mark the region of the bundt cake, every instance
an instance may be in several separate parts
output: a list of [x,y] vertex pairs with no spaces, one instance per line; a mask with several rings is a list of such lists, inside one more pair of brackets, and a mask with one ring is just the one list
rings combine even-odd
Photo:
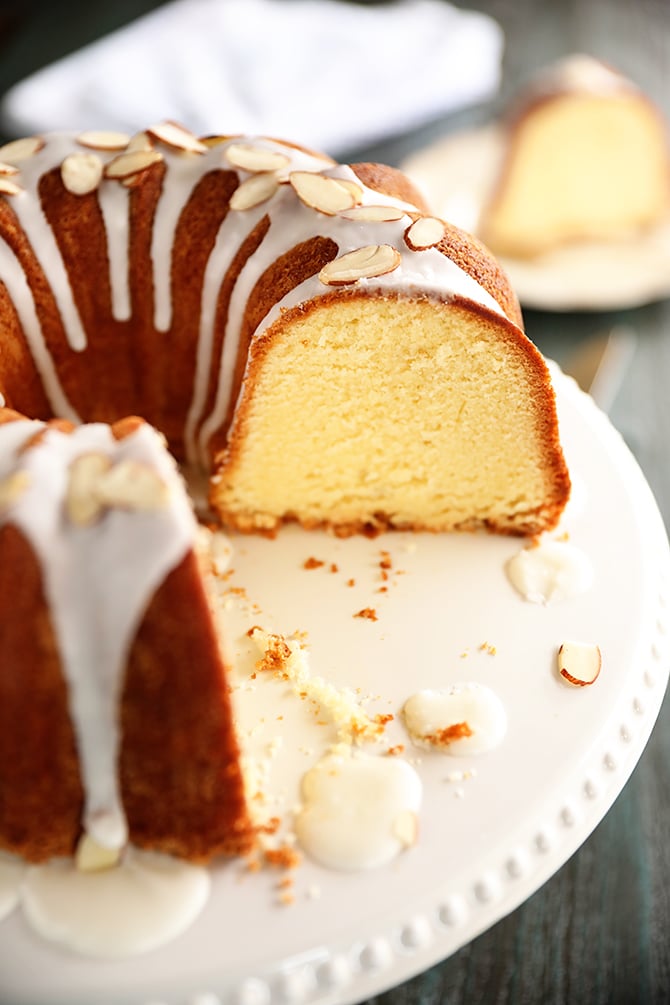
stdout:
[[[555,525],[569,493],[548,369],[524,333],[517,300],[490,254],[472,238],[428,214],[408,180],[396,170],[368,164],[341,167],[323,156],[277,140],[196,136],[168,122],[132,138],[107,132],[31,137],[0,149],[0,393],[6,408],[0,428],[0,603],[0,846],[37,861],[74,850],[82,826],[96,846],[115,849],[125,841],[197,859],[245,848],[251,839],[225,677],[193,549],[194,524],[171,461],[160,451],[153,425],[163,433],[175,458],[210,470],[212,503],[225,525],[271,533],[286,519],[347,534],[398,527],[436,530],[483,527],[502,532],[535,533]],[[19,710],[27,682],[32,694],[30,708]],[[122,419],[140,413],[150,424]],[[111,766],[118,752],[119,781]]]
[[495,254],[527,258],[568,242],[628,238],[670,216],[670,142],[667,124],[650,99],[633,83],[598,60],[585,56],[573,56],[544,71],[532,82],[513,105],[505,125],[505,152],[498,182],[482,215],[479,233]]
[[42,423],[4,409],[0,411],[0,736],[0,847],[35,862],[73,853],[83,831],[94,847],[114,852],[127,842],[198,861],[247,849],[253,836],[247,813],[225,672],[194,548],[196,525],[181,479],[158,434],[140,419],[75,427],[63,422]]
[[370,164],[342,166],[300,147],[264,138],[197,138],[181,127],[167,122],[132,138],[112,133],[57,134],[14,141],[0,150],[3,174],[0,178],[0,311],[4,332],[0,352],[0,390],[8,405],[32,417],[111,422],[127,414],[140,414],[164,433],[176,458],[215,468],[211,501],[226,525],[271,531],[288,518],[345,533],[394,527],[440,530],[486,526],[498,531],[534,533],[556,522],[568,492],[568,479],[557,437],[553,395],[543,359],[523,333],[519,307],[507,281],[489,254],[462,232],[426,214],[419,195],[399,171]]

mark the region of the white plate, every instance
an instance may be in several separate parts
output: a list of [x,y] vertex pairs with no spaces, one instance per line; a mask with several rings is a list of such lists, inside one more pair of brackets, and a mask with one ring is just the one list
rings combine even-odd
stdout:
[[[468,678],[487,684],[502,698],[509,716],[508,736],[496,751],[475,759],[423,753],[417,765],[425,790],[419,843],[388,867],[366,873],[336,874],[305,861],[296,872],[294,905],[278,905],[277,872],[249,873],[237,862],[215,868],[213,895],[203,914],[180,939],[146,956],[111,964],[73,956],[34,937],[17,910],[0,927],[1,999],[17,1005],[165,1004],[170,1005],[329,1005],[363,1000],[446,957],[520,904],[563,864],[603,817],[635,766],[654,724],[667,682],[670,566],[666,534],[646,482],[617,432],[570,380],[560,377],[557,382],[564,443],[578,492],[566,525],[571,542],[588,554],[595,568],[595,586],[584,596],[545,608],[525,603],[508,584],[503,565],[522,545],[518,540],[485,535],[400,535],[342,541],[289,528],[273,540],[237,538],[232,585],[246,589],[248,601],[232,600],[227,616],[238,643],[237,680],[243,681],[250,665],[244,633],[254,623],[287,633],[302,628],[310,634],[312,671],[339,685],[351,684],[377,696],[370,709],[396,712],[412,691]],[[260,726],[255,742],[262,750],[279,734],[284,744],[272,764],[270,788],[283,812],[297,801],[299,778],[333,739],[330,727],[317,724],[308,705],[287,694],[286,686],[270,677],[238,695],[245,724]],[[554,672],[556,648],[567,639],[596,642],[603,652],[603,671],[593,687],[571,689]],[[380,549],[389,550],[393,564],[386,594],[381,592]],[[402,742],[410,746],[398,719],[388,727],[388,743]],[[461,783],[447,780],[451,771],[474,768],[477,775]],[[337,564],[307,571],[301,566],[311,555]],[[377,609],[378,622],[352,617],[367,605]],[[495,655],[479,648],[484,643],[495,647]]]
[[[565,246],[531,259],[520,259],[498,256],[523,306],[561,311],[574,310],[607,310],[635,307],[670,295],[670,219],[663,224],[631,239],[606,242],[585,242]],[[452,135],[410,156],[401,166],[421,188],[434,211],[445,219],[473,233],[477,233],[480,215],[492,191],[504,153],[503,135],[499,126],[492,125],[479,129]]]

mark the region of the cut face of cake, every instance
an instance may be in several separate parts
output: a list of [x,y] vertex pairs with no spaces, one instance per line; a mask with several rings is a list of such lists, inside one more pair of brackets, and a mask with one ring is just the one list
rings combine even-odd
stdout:
[[289,314],[266,342],[259,340],[252,349],[248,379],[221,468],[213,479],[212,500],[230,523],[243,530],[273,530],[286,518],[298,519],[305,527],[330,527],[341,535],[394,528],[442,531],[483,528],[523,535],[554,524],[559,517],[568,484],[564,466],[556,463],[559,446],[550,422],[554,403],[543,362],[514,325],[463,304],[389,296],[380,301],[352,293]]
[[196,861],[246,850],[251,840],[226,674],[195,549],[196,524],[181,479],[158,434],[140,420],[77,427],[29,420],[2,408],[0,418],[0,684],[0,847],[36,862],[73,853],[84,834],[97,847],[118,855],[126,842]]
[[544,72],[519,99],[506,127],[506,152],[498,181],[479,227],[483,238],[494,253],[514,257],[532,256],[568,242],[628,238],[670,215],[670,145],[668,127],[657,107],[633,84],[595,59],[577,55]]

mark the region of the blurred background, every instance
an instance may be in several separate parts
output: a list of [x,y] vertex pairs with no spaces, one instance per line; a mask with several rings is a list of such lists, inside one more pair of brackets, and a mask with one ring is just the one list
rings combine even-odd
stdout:
[[[176,4],[141,0],[24,0],[0,6],[0,137],[8,139],[45,128],[141,128],[154,120],[173,116],[199,132],[265,131],[322,148],[341,160],[379,160],[395,165],[440,139],[496,120],[522,83],[557,58],[580,51],[607,60],[636,82],[670,119],[670,5],[667,0],[483,0],[451,6],[438,0],[354,3],[343,0],[177,0]],[[668,1003],[670,994],[670,708],[666,699],[657,728],[638,767],[615,806],[577,854],[523,906],[444,963],[375,999],[377,1005],[586,1003],[593,1005]],[[579,311],[524,308],[527,331],[545,353],[567,366],[576,350],[592,338],[621,326],[634,334],[635,348],[608,399],[609,414],[636,456],[656,496],[667,526],[670,521],[670,300],[656,295],[649,302]]]

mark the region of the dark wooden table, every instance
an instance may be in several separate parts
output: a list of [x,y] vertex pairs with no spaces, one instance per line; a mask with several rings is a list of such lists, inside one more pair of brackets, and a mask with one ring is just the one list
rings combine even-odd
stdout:
[[[426,973],[370,1001],[369,1005],[529,1005],[629,1005],[670,1002],[670,699],[666,698],[655,730],[637,769],[607,816],[573,858],[526,903],[473,942]],[[642,85],[670,117],[670,3],[666,0],[569,0],[554,3],[529,0],[477,0],[468,6],[486,10],[500,20],[506,35],[503,88],[493,107],[471,110],[374,147],[337,154],[395,163],[434,138],[490,118],[531,71],[564,54],[582,50],[609,60]],[[623,321],[638,332],[638,348],[610,415],[636,456],[654,492],[667,526],[670,520],[670,300],[629,311],[580,315],[526,312],[527,331],[545,353],[561,362],[588,336]],[[150,0],[119,0],[115,3],[25,0],[0,10],[0,92],[28,73],[158,5]]]

